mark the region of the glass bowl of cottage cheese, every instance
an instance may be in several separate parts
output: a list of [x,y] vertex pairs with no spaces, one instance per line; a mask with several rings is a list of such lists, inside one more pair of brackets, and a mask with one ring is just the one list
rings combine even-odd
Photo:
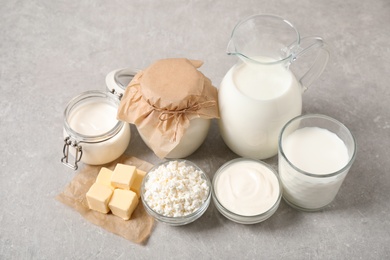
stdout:
[[210,180],[206,173],[195,164],[187,160],[169,160],[156,165],[147,173],[143,180],[141,187],[141,197],[145,210],[158,221],[174,226],[179,226],[191,223],[201,217],[208,207],[210,203],[212,190]]

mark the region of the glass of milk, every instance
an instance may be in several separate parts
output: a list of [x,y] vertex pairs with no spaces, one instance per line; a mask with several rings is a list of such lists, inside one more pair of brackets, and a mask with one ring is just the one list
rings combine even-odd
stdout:
[[280,134],[279,141],[279,174],[283,188],[283,197],[286,202],[295,208],[307,211],[314,211],[322,209],[332,202],[337,194],[342,183],[355,159],[356,151],[356,142],[352,134],[347,127],[338,121],[328,116],[315,114],[309,114],[296,117],[289,121],[283,128]]

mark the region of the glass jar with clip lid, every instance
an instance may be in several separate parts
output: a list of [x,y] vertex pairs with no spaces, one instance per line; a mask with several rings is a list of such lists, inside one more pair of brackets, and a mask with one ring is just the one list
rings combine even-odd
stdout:
[[[81,162],[92,165],[100,165],[108,163],[116,159],[124,153],[127,148],[130,141],[131,134],[129,124],[116,119],[117,109],[124,90],[127,87],[122,83],[135,76],[136,72],[130,69],[125,70],[121,69],[110,72],[106,77],[116,81],[116,85],[106,82],[108,91],[103,91],[95,90],[83,92],[69,101],[64,111],[63,135],[64,139],[62,163],[74,170],[78,170],[78,163]],[[116,87],[110,88],[114,85]]]

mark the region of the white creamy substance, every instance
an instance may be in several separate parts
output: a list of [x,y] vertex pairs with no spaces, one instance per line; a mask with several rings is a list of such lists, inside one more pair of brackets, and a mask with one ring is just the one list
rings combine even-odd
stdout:
[[295,131],[285,138],[283,142],[283,151],[286,157],[294,166],[301,170],[318,176],[314,177],[303,174],[292,168],[285,159],[279,160],[279,172],[284,191],[283,195],[285,199],[297,206],[307,209],[318,209],[323,207],[330,203],[336,195],[348,170],[346,170],[334,176],[326,177],[324,175],[333,173],[338,171],[347,165],[349,158],[348,150],[343,141],[335,134],[326,129],[315,127],[305,127]]
[[69,117],[68,121],[71,128],[75,131],[81,134],[90,136],[94,136],[103,134],[109,131],[117,124],[116,115],[117,109],[109,103],[98,101],[94,102],[90,101],[80,105],[72,111]]
[[[219,106],[221,119],[219,121],[220,131],[225,142],[232,151],[241,156],[258,159],[263,159],[271,157],[277,154],[278,146],[277,147],[279,133],[287,121],[296,116],[300,115],[302,106],[301,87],[292,73],[281,64],[269,65],[250,65],[244,63],[232,67],[223,79],[219,89]],[[270,59],[262,58],[266,61],[270,61]]]
[[[200,118],[196,118],[191,120],[188,128],[186,129],[184,134],[177,146],[170,152],[168,154],[165,158],[184,158],[190,155],[196,151],[203,143],[207,136],[211,123],[211,119]],[[151,147],[150,142],[143,136],[141,132],[139,132],[142,139],[148,147]]]
[[[69,126],[77,133],[88,136],[96,136],[104,134],[114,128],[117,123],[116,117],[117,107],[108,102],[103,102],[98,99],[95,101],[87,101],[82,103],[73,109],[70,113],[68,119]],[[121,130],[116,135],[109,139],[98,143],[80,143],[83,152],[81,161],[87,164],[96,165],[104,164],[112,161],[118,158],[126,149],[130,140],[130,126],[125,122]],[[70,148],[70,153],[74,156],[74,149]],[[64,129],[64,137],[69,136]]]
[[182,162],[175,161],[171,161],[166,165],[162,165],[148,174],[147,180],[145,184],[145,193],[144,195],[145,201],[151,209],[158,213],[168,217],[178,217],[185,216],[194,212],[200,208],[208,197],[209,191],[209,187],[206,180],[201,177],[202,173],[193,167]]
[[244,216],[252,216],[261,214],[266,212],[274,206],[278,199],[280,191],[279,183],[277,178],[273,172],[265,166],[257,162],[244,160],[235,162],[222,169],[215,181],[214,190],[220,204],[233,213]]

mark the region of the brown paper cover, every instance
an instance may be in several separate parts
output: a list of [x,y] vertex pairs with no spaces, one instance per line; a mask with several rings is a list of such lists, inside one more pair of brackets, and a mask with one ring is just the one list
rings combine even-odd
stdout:
[[[56,199],[74,209],[82,215],[86,219],[92,223],[105,229],[108,231],[125,238],[135,243],[144,244],[151,233],[154,225],[154,219],[148,215],[143,206],[141,200],[132,215],[130,219],[126,221],[110,213],[106,214],[94,211],[89,209],[86,199],[86,193],[94,182],[102,166],[94,166],[86,165],[74,178],[71,182],[56,198]],[[119,163],[133,165],[142,170],[147,171],[152,168],[153,165],[149,163],[133,157],[122,156],[122,157],[115,161],[103,166],[113,170],[118,162]]]
[[177,146],[189,125],[191,120],[195,118],[201,118],[210,119],[219,117],[217,98],[218,98],[217,89],[212,85],[210,80],[197,70],[203,63],[200,61],[189,60],[182,58],[178,59],[166,59],[157,61],[143,71],[137,73],[127,87],[119,105],[117,119],[136,125],[139,132],[148,140],[151,147],[155,154],[161,158],[165,156]]

